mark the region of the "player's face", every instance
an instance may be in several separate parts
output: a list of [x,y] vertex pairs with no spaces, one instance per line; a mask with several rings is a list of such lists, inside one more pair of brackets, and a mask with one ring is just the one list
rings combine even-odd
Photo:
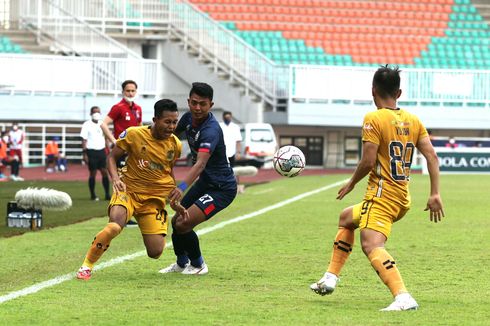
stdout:
[[193,119],[197,121],[201,121],[205,120],[208,116],[208,114],[214,104],[210,99],[202,97],[196,94],[192,94],[190,98],[188,100],[188,105]]
[[134,84],[130,83],[126,85],[123,91],[123,95],[124,97],[133,98],[136,96],[137,90],[136,86]]
[[157,139],[165,139],[171,136],[175,129],[177,125],[178,121],[178,112],[174,112],[164,111],[161,116],[157,118],[155,116],[153,119],[154,124],[152,129],[153,136]]

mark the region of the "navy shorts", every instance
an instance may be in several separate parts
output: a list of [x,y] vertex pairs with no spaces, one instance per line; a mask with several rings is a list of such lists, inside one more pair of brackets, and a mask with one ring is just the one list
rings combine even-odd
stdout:
[[204,212],[206,220],[209,219],[220,211],[229,206],[237,195],[237,187],[236,182],[228,184],[224,187],[219,187],[208,184],[198,179],[187,192],[181,200],[182,207],[188,208],[194,204],[200,208]]

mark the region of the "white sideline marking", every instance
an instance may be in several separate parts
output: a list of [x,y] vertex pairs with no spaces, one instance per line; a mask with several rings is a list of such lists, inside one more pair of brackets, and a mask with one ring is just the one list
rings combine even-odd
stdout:
[[[213,226],[201,229],[196,232],[199,235],[203,235],[222,228],[228,225],[245,220],[284,206],[307,197],[343,184],[349,180],[347,179],[337,182],[293,197],[256,211],[251,213],[247,214],[225,221],[219,223]],[[77,273],[73,272],[45,281],[41,282],[17,291],[14,291],[0,297],[0,304],[24,296],[38,292],[43,289],[74,279]],[[147,251],[143,250],[129,255],[121,256],[99,264],[94,267],[94,271],[104,269],[123,262],[127,260],[131,260],[145,255]],[[166,248],[170,248],[172,244],[171,242],[167,244]]]

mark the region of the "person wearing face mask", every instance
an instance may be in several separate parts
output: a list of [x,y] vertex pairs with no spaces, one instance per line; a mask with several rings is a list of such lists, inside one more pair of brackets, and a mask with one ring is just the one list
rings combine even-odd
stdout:
[[85,122],[82,126],[80,134],[82,138],[83,160],[88,166],[89,170],[89,179],[88,181],[91,199],[97,201],[99,200],[95,192],[95,182],[97,171],[98,169],[102,176],[102,182],[105,194],[105,200],[110,200],[111,198],[109,191],[109,181],[108,172],[106,164],[105,138],[101,127],[102,123],[101,116],[101,111],[99,107],[93,106],[90,111],[91,119]]
[[[110,111],[104,119],[101,125],[102,130],[107,139],[115,146],[116,141],[120,134],[128,128],[135,126],[140,126],[142,123],[142,108],[134,102],[137,92],[137,85],[135,81],[131,80],[126,80],[121,84],[123,98],[121,101],[113,106]],[[113,125],[113,133],[111,133],[108,126],[112,123]]]
[[13,123],[12,128],[9,133],[10,145],[10,156],[15,156],[18,158],[19,164],[21,167],[23,163],[22,157],[23,158],[22,152],[23,148],[23,145],[25,137],[24,131],[19,128],[17,123]]
[[[228,158],[231,167],[235,167],[235,161],[240,159],[242,137],[239,126],[232,121],[232,113],[229,111],[224,111],[222,117],[224,121],[219,124],[223,132],[224,140],[226,148],[226,155]],[[240,185],[237,176],[238,193],[244,193],[244,185]]]

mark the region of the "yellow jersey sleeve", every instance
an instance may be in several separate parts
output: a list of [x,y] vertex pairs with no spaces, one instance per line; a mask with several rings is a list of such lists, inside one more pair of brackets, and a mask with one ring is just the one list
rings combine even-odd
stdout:
[[365,116],[362,129],[362,141],[365,141],[373,143],[379,145],[381,141],[381,132],[378,119],[376,119],[376,115],[371,113],[369,113]]

